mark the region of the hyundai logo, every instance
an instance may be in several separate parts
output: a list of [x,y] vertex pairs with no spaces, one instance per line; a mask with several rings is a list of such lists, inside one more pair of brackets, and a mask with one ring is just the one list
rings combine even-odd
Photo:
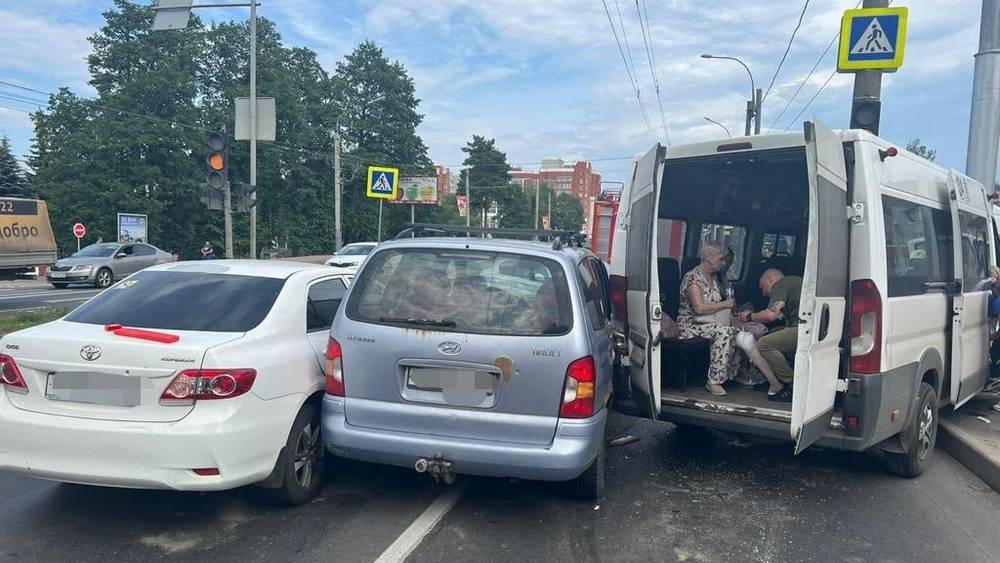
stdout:
[[448,355],[457,355],[462,351],[462,347],[459,343],[452,341],[442,341],[438,346],[439,351],[443,354]]
[[101,354],[101,350],[98,346],[94,345],[88,345],[81,348],[80,353],[81,358],[87,361],[94,361],[100,358]]

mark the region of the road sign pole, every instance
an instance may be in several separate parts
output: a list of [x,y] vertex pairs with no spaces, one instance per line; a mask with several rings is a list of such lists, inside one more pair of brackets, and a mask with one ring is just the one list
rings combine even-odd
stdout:
[[470,186],[470,182],[471,168],[467,168],[466,171],[465,183],[466,193],[466,225],[467,227],[471,226],[471,207]]
[[[867,102],[879,102],[881,89],[882,75],[882,70],[861,70],[855,73],[855,79],[852,103],[852,111],[859,103],[863,104]],[[888,7],[889,0],[864,0],[862,8],[881,8]],[[874,129],[877,133],[879,122],[877,118],[874,122]]]
[[998,145],[1000,145],[1000,0],[983,0],[979,46],[979,50],[975,57],[975,64],[968,146],[966,173],[984,185],[989,193],[995,193]]
[[77,238],[77,251],[79,252],[81,249],[81,239],[79,238]]
[[411,204],[410,209],[411,207],[411,216],[410,221],[411,223],[415,223],[415,210],[416,206],[415,204]]
[[379,199],[378,222],[378,227],[377,242],[381,242],[382,234],[382,227],[383,207],[384,199]]
[[256,203],[257,175],[256,164],[257,150],[257,119],[256,96],[256,31],[257,23],[256,10],[257,2],[253,0],[250,3],[250,60],[249,64],[250,80],[249,106],[250,130],[250,188],[251,192],[250,201],[251,206],[249,222],[250,232],[250,258],[254,260],[257,256],[256,239],[257,208]]

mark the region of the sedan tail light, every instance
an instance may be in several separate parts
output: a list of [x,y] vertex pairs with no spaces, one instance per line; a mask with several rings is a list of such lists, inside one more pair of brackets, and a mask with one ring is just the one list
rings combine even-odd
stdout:
[[343,366],[342,349],[340,345],[335,339],[331,337],[328,342],[326,353],[326,360],[324,368],[325,376],[325,393],[335,396],[345,397],[345,388]]
[[0,381],[7,390],[19,393],[26,394],[28,390],[25,380],[13,358],[7,355],[0,355]]
[[563,418],[589,418],[594,414],[595,402],[595,393],[596,371],[594,360],[590,355],[570,363],[566,371],[563,397],[559,415]]
[[245,394],[251,389],[256,377],[256,371],[252,369],[208,369],[204,370],[185,370],[178,374],[161,394],[160,405],[192,405],[197,400],[215,400],[232,398]]

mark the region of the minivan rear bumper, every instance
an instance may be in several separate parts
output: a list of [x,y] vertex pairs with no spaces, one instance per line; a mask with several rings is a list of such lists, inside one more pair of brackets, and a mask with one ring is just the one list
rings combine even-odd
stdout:
[[506,477],[546,481],[566,481],[579,476],[596,458],[600,442],[604,437],[607,408],[589,419],[560,419],[552,442],[546,446],[526,445],[504,442],[466,439],[360,427],[349,424],[345,418],[345,398],[325,395],[322,407],[322,434],[326,448],[336,456],[370,462],[411,468],[419,458],[431,459],[440,453],[444,460],[452,462],[456,473],[492,477]]

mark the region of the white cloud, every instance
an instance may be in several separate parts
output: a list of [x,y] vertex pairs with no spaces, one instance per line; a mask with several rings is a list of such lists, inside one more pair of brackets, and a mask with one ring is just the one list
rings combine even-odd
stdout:
[[0,29],[4,29],[4,37],[0,44],[0,57],[6,70],[16,70],[28,77],[48,81],[55,80],[62,84],[77,88],[85,87],[88,76],[86,57],[92,49],[86,37],[95,30],[76,23],[59,23],[40,15],[22,14],[7,10],[0,10]]

